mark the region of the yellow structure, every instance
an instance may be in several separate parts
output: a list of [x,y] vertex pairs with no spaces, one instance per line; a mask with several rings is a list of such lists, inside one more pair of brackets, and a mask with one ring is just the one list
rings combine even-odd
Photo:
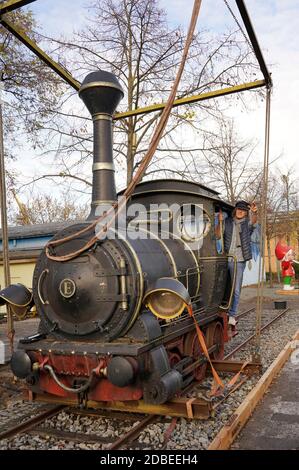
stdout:
[[[31,288],[32,286],[32,280],[34,268],[35,268],[36,258],[29,258],[27,259],[15,259],[10,261],[11,283],[20,283],[25,285],[26,287]],[[5,286],[4,277],[3,261],[1,258],[0,265],[0,290]],[[5,313],[6,309],[6,306],[0,306],[0,313]]]
[[[29,225],[9,227],[9,253],[10,261],[11,283],[20,283],[25,285],[26,287],[31,288],[32,284],[33,273],[36,261],[44,246],[58,231],[74,222],[66,222],[62,223],[54,223],[38,225]],[[0,231],[0,288],[5,288],[2,247],[2,236]],[[5,311],[5,307],[0,307],[0,312]]]
[[[31,288],[33,272],[34,270],[36,259],[30,259],[26,260],[13,260],[10,262],[11,278],[11,283],[20,283],[25,285],[26,287]],[[3,263],[1,260],[0,265],[0,288],[2,289],[4,286],[4,280]]]

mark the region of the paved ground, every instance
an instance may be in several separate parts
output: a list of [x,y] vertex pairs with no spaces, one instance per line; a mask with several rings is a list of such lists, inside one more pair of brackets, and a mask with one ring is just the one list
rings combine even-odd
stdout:
[[[233,445],[232,449],[253,450],[299,450],[299,364],[297,365],[290,360],[285,366],[278,377],[271,386],[269,391],[256,409],[252,417],[242,432],[239,438]],[[264,288],[264,305],[273,307],[274,301],[286,301],[288,307],[297,309],[299,305],[299,289],[298,295],[290,294],[286,295],[276,293],[282,287],[276,284],[273,288],[267,287]],[[249,305],[255,306],[257,298],[257,287],[243,287],[241,295],[240,310],[244,309]]]
[[[282,289],[281,285],[276,284],[273,288],[266,286],[264,287],[263,292],[264,302],[270,307],[271,303],[273,309],[273,301],[287,301],[289,307],[298,306],[299,304],[299,289],[295,289],[298,295],[294,294],[278,294],[277,291]],[[241,293],[241,299],[240,306],[244,307],[248,304],[255,304],[257,299],[257,286],[251,286],[249,287],[243,287]]]
[[267,450],[299,450],[299,362],[296,366],[292,358],[285,366],[280,375],[272,385],[269,392],[258,406],[251,419],[242,432],[240,437],[233,446],[234,449]]

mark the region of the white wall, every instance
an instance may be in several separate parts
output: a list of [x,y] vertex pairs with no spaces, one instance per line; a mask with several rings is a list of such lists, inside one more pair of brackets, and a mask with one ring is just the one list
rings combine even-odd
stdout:
[[[250,262],[247,262],[243,278],[243,284],[241,285],[246,286],[255,284],[259,283],[258,282],[259,264],[260,256],[259,254],[255,261],[253,258]],[[265,276],[264,274],[264,278],[265,280]]]

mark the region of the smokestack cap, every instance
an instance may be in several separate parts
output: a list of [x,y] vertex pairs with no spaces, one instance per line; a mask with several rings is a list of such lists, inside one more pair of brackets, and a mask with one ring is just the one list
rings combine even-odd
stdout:
[[81,85],[79,91],[79,95],[88,109],[91,115],[100,114],[107,114],[112,116],[115,111],[117,106],[124,95],[121,85],[115,75],[109,72],[101,70],[98,70],[87,75]]

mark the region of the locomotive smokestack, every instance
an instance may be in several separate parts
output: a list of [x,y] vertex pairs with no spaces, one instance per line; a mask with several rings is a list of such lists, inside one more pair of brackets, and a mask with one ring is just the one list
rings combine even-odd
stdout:
[[122,89],[116,77],[111,73],[100,70],[88,74],[80,87],[79,94],[92,116],[94,133],[93,162],[93,177],[92,194],[91,211],[88,219],[92,219],[96,217],[96,207],[101,204],[110,204],[116,200],[116,193],[113,158],[112,116],[124,94]]

